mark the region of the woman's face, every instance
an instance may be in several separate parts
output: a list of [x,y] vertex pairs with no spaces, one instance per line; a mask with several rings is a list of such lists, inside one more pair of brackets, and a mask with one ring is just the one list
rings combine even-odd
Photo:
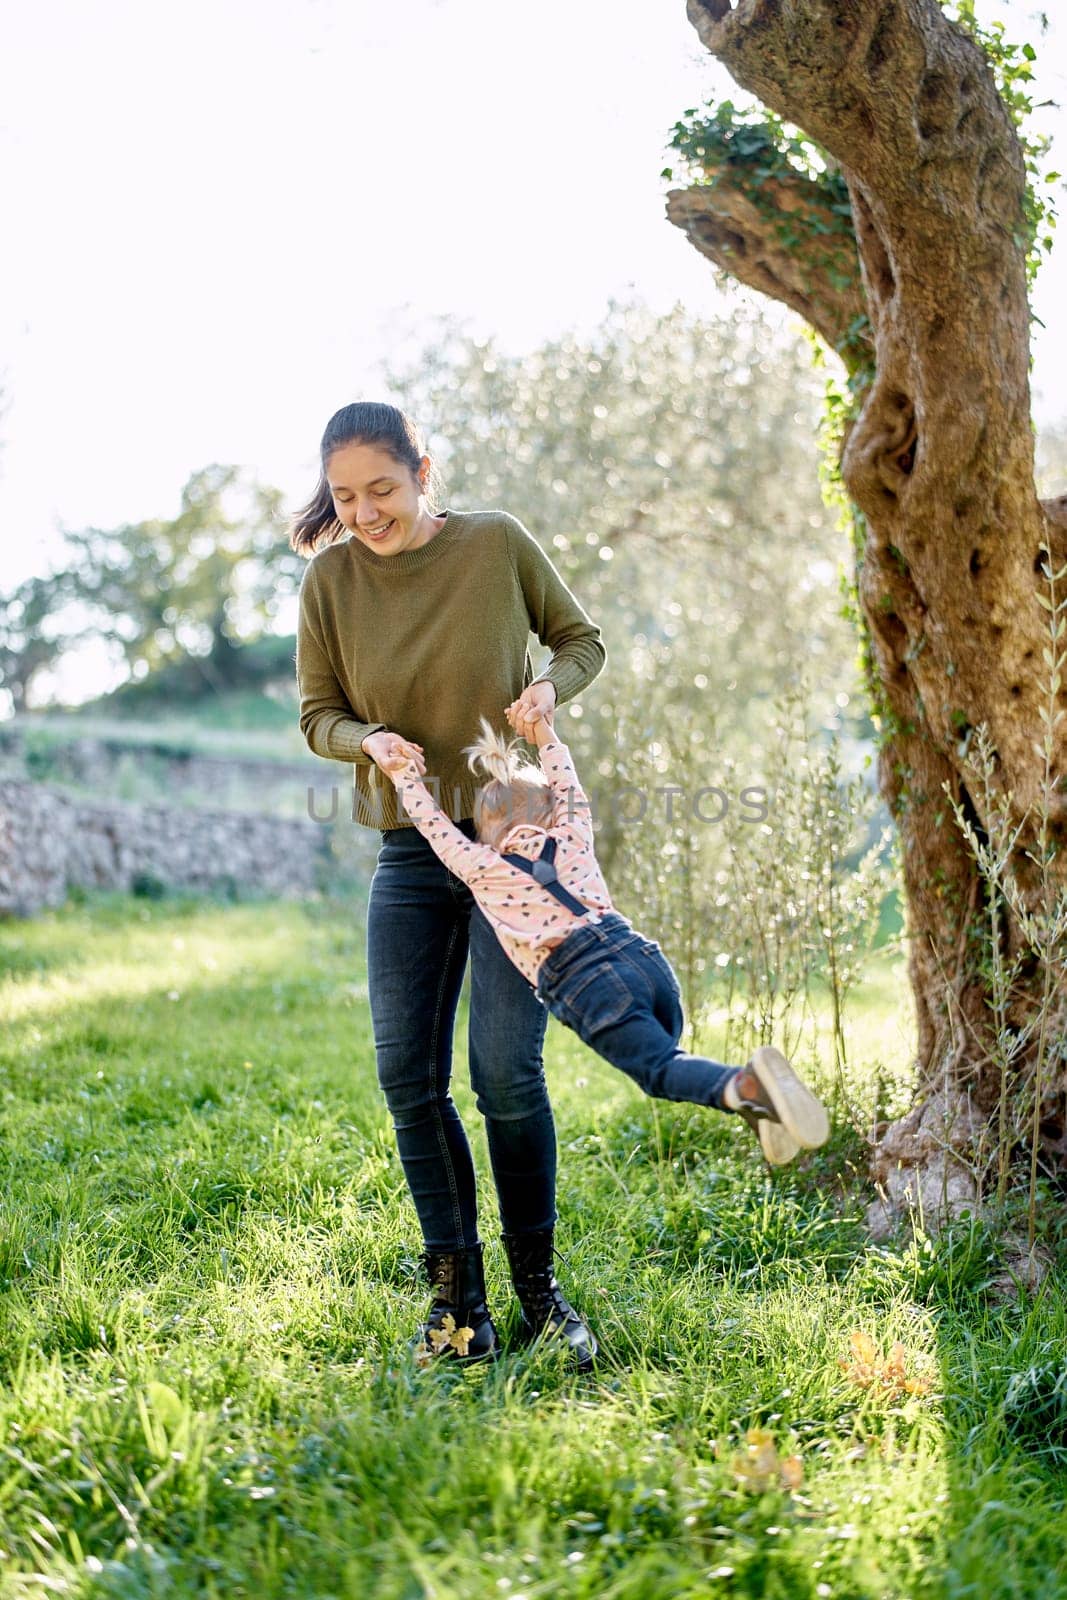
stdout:
[[[421,499],[421,482],[411,470],[380,447],[359,443],[350,443],[336,449],[327,460],[326,473],[337,519],[369,548],[387,557],[425,545],[438,529],[439,523],[427,512]],[[420,471],[427,471],[429,459],[423,456]]]

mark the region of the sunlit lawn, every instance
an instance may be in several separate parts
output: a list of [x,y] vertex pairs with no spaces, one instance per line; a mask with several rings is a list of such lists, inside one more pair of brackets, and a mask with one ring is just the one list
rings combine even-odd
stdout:
[[[606,1355],[596,1379],[571,1376],[550,1352],[511,1352],[490,1370],[416,1372],[404,1346],[428,1298],[414,1274],[419,1239],[374,1077],[359,905],[235,906],[106,898],[0,930],[4,1070],[0,1260],[0,1596],[534,1596],[1066,1596],[1067,1322],[1062,1277],[1019,1299],[1002,1292],[996,1238],[971,1223],[940,1240],[874,1247],[863,1233],[862,1140],[846,1126],[802,1169],[768,1176],[743,1128],[711,1113],[651,1103],[552,1023],[547,1058],[560,1135],[561,1278],[598,1329]],[[863,1113],[875,1071],[899,1084],[909,1050],[900,958],[884,958],[853,1009],[848,1094]],[[506,1333],[514,1330],[482,1137],[461,1060],[456,1095],[476,1145],[493,1306]],[[856,1331],[904,1344],[904,1385],[841,1369]]]

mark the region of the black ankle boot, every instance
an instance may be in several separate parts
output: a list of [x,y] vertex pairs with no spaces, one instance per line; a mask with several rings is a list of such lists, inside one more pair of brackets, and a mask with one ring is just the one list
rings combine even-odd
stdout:
[[412,1346],[417,1359],[422,1364],[436,1358],[470,1361],[495,1357],[499,1353],[496,1332],[487,1307],[483,1260],[483,1245],[479,1244],[449,1253],[424,1251],[420,1259],[436,1295],[427,1320],[420,1327]]
[[569,1346],[579,1370],[586,1371],[592,1369],[598,1346],[593,1333],[563,1295],[553,1273],[554,1230],[550,1228],[531,1233],[503,1235],[514,1287],[523,1312],[523,1333],[529,1340],[543,1334],[547,1338],[559,1338]]

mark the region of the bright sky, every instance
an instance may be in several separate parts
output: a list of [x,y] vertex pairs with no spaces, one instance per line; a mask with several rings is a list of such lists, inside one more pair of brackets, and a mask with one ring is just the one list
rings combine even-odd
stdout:
[[[174,512],[184,479],[208,461],[240,462],[296,500],[311,488],[318,437],[330,412],[353,397],[379,393],[373,364],[409,320],[452,311],[519,351],[566,327],[592,328],[612,297],[637,293],[664,310],[678,300],[704,315],[723,309],[709,269],[663,217],[665,147],[672,122],[712,92],[729,93],[729,80],[702,50],[678,0],[542,0],[534,7],[487,0],[268,0],[53,0],[11,12],[0,76],[0,165],[8,175],[0,282],[0,372],[8,401],[0,427],[0,521],[4,534],[0,590],[54,564],[58,524],[104,526]],[[1041,421],[1067,416],[1067,216],[1059,258],[1044,268],[1035,307],[1047,326],[1036,343],[1035,408]],[[1067,102],[1067,24],[1056,20],[1042,45],[1028,0],[984,7],[1040,46],[1040,91]],[[1067,113],[1050,114],[1065,134],[1060,162],[1067,170]]]

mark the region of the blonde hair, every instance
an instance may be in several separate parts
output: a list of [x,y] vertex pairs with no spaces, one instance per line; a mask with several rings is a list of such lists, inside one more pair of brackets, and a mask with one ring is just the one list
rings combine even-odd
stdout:
[[473,744],[464,748],[470,769],[478,776],[485,775],[488,781],[477,792],[474,809],[474,820],[478,839],[497,850],[507,833],[521,822],[545,828],[550,825],[553,812],[553,796],[542,771],[522,756],[517,748],[522,742],[517,736],[508,742],[495,731],[484,716],[480,718],[480,736]]

